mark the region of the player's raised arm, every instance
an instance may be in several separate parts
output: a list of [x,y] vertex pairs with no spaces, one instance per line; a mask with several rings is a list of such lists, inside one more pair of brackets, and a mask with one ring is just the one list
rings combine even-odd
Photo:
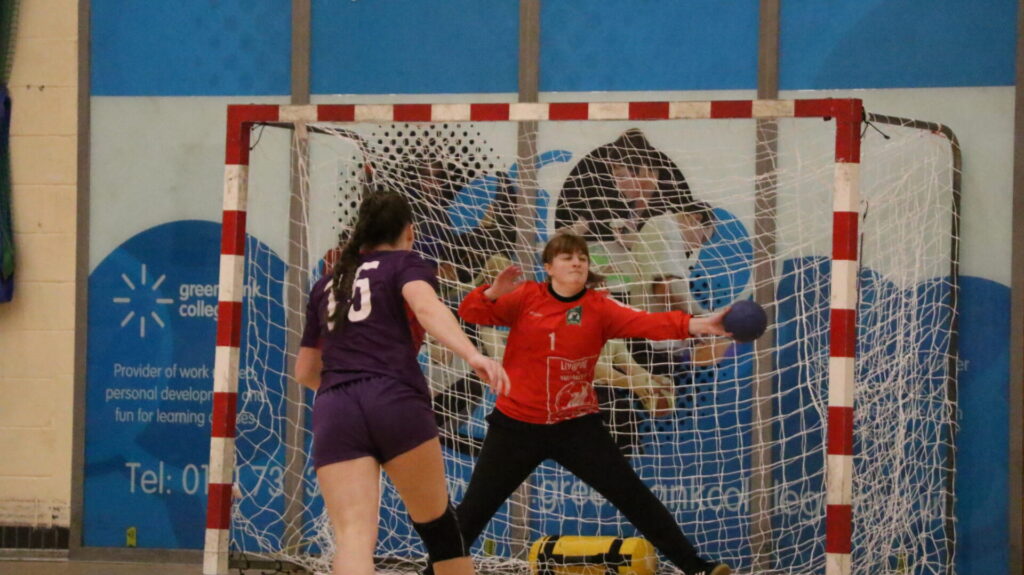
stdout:
[[694,334],[690,326],[692,316],[680,311],[675,311],[652,313],[636,309],[620,302],[607,295],[600,299],[606,339],[625,338],[643,338],[655,340],[685,339]]
[[500,297],[513,291],[522,282],[522,269],[518,266],[513,264],[507,267],[500,272],[491,286],[485,289],[483,295],[492,301],[496,300]]
[[517,316],[520,302],[519,294],[516,290],[523,284],[521,267],[511,264],[498,274],[493,284],[482,286],[468,293],[459,306],[459,315],[466,321],[481,325],[494,325],[511,326]]
[[402,295],[419,322],[427,332],[445,346],[464,359],[474,369],[484,382],[488,384],[499,394],[507,394],[510,388],[510,383],[503,367],[496,361],[483,355],[466,336],[454,315],[439,299],[433,287],[425,281],[417,280],[405,284],[402,289]]

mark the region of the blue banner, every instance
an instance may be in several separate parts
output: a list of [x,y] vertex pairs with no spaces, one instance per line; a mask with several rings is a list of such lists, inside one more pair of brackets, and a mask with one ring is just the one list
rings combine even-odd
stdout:
[[163,224],[133,237],[105,258],[89,277],[89,361],[87,387],[83,544],[87,546],[170,548],[202,548],[205,515],[217,293],[220,226],[212,222],[186,221]]

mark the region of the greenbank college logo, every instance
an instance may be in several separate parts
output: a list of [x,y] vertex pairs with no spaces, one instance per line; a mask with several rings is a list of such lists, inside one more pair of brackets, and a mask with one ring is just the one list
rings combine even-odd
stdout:
[[582,319],[582,306],[578,306],[567,310],[566,315],[566,325],[581,325]]

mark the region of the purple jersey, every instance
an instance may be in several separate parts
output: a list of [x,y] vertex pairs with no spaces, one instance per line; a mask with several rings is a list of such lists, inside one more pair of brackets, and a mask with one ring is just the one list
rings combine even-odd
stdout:
[[427,392],[428,388],[417,360],[424,332],[409,310],[401,293],[405,284],[417,280],[425,281],[437,289],[436,272],[434,266],[412,251],[377,251],[362,254],[353,283],[352,299],[347,322],[331,332],[328,317],[335,304],[331,294],[332,276],[326,275],[313,286],[308,302],[306,324],[301,342],[302,347],[321,348],[324,367],[321,378],[321,391],[338,384],[371,377],[388,376]]

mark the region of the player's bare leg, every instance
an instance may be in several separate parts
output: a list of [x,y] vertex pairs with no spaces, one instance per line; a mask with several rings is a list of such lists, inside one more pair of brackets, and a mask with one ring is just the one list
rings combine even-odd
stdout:
[[[441,517],[448,508],[449,499],[446,486],[440,442],[434,438],[382,464],[402,499],[414,523],[426,523]],[[471,557],[466,556],[437,562],[433,564],[435,575],[472,575],[474,571]]]
[[334,531],[336,551],[332,571],[334,575],[374,575],[373,553],[376,547],[379,512],[380,466],[373,457],[363,457],[356,459],[325,465],[317,470],[318,481]]

